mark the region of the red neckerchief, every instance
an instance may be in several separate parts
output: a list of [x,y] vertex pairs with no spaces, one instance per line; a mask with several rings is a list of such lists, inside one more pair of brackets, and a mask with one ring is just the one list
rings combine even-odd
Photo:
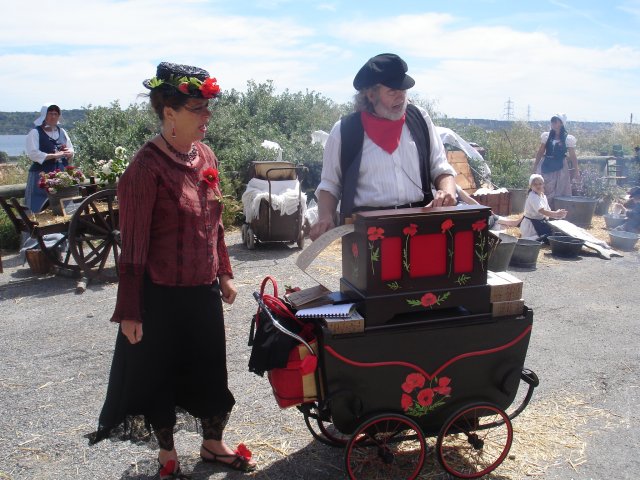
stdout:
[[381,148],[391,155],[399,146],[402,129],[405,122],[406,113],[398,120],[391,120],[375,116],[367,111],[361,113],[361,118],[364,129],[367,134],[372,141]]

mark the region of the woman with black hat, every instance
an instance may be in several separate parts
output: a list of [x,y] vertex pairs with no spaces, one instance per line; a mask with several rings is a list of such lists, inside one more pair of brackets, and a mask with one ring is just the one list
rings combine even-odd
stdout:
[[40,212],[48,198],[45,189],[39,188],[40,172],[50,173],[58,169],[62,170],[71,163],[74,153],[73,145],[68,134],[59,124],[61,109],[56,104],[45,104],[41,109],[39,117],[34,122],[35,128],[28,133],[26,140],[26,152],[32,162],[29,171],[25,195],[25,205],[34,213]]
[[244,472],[256,469],[250,453],[242,443],[235,452],[222,441],[223,431],[235,402],[227,384],[225,337],[222,302],[233,303],[237,294],[225,241],[221,214],[223,209],[216,156],[203,142],[211,114],[207,105],[221,93],[216,79],[200,68],[163,62],[158,66],[156,76],[142,83],[150,90],[150,102],[161,123],[161,133],[140,148],[119,182],[118,194],[122,250],[119,263],[119,282],[116,306],[111,320],[120,324],[105,403],[99,419],[99,429],[91,438],[93,444],[108,436],[122,437],[121,427],[125,428],[126,437],[133,440],[138,433],[137,424],[146,436],[150,424],[159,445],[160,478],[182,478],[173,438],[177,412],[185,412],[200,420],[203,437],[200,454],[204,462],[215,462]]
[[576,144],[576,139],[573,135],[569,135],[565,127],[567,119],[566,114],[559,113],[552,115],[550,131],[541,133],[541,143],[536,155],[532,173],[540,174],[544,177],[545,191],[550,207],[554,209],[554,198],[561,196],[571,196],[572,192],[571,181],[579,178],[578,162],[575,150]]

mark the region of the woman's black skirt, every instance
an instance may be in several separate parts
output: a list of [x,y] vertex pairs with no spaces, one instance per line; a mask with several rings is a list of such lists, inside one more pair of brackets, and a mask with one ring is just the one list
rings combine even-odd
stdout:
[[219,284],[191,287],[173,287],[157,285],[146,279],[144,289],[143,335],[139,343],[131,345],[119,328],[116,342],[105,403],[99,418],[98,430],[88,436],[92,444],[108,437],[136,441],[153,441],[149,426],[160,428],[175,426],[197,429],[197,422],[192,418],[210,418],[230,413],[235,401],[228,388],[224,323]]

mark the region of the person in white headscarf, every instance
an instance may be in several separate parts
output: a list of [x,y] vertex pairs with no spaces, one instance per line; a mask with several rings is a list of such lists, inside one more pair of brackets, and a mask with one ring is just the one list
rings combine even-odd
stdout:
[[39,188],[40,172],[50,173],[58,169],[63,170],[66,166],[71,165],[74,154],[72,142],[68,134],[59,124],[61,109],[56,104],[47,104],[41,107],[40,115],[34,122],[35,128],[28,133],[26,140],[26,152],[32,162],[28,176],[25,194],[25,204],[34,213],[40,212],[48,198],[45,189]]
[[541,134],[541,143],[535,157],[533,172],[541,174],[544,179],[546,195],[550,206],[554,208],[554,197],[567,196],[572,195],[571,181],[579,179],[578,161],[575,151],[577,141],[573,135],[569,135],[565,127],[567,119],[566,114],[556,113],[551,118],[551,130]]
[[521,238],[536,239],[547,242],[546,237],[552,234],[552,229],[548,222],[548,218],[557,219],[562,219],[566,217],[567,211],[563,209],[555,210],[551,210],[544,192],[545,188],[545,183],[541,174],[532,174],[529,179],[529,191],[525,205],[524,212],[524,217],[520,225],[521,234]]

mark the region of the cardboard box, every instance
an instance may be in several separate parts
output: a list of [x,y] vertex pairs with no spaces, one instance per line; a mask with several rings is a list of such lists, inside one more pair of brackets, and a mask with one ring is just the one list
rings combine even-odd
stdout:
[[492,303],[492,317],[498,317],[514,315],[522,315],[524,308],[524,299],[520,299],[518,300],[504,301]]
[[339,335],[353,333],[362,333],[364,330],[364,318],[355,310],[350,317],[342,318],[325,318],[324,321],[331,332],[335,335]]
[[512,301],[522,299],[523,282],[512,275],[505,272],[495,272],[489,271],[487,281],[490,287],[490,300],[492,303],[497,302]]

